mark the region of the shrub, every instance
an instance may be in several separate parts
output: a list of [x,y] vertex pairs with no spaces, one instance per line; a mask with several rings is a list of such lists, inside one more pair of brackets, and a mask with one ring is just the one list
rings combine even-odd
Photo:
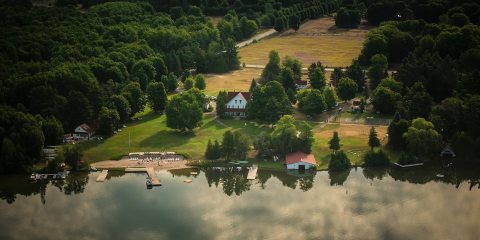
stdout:
[[340,150],[331,154],[330,157],[329,166],[328,164],[329,171],[342,171],[350,168],[351,167],[351,163],[347,156],[344,152]]
[[381,150],[377,151],[369,150],[363,157],[365,167],[366,166],[373,167],[377,167],[388,166],[390,162],[389,158],[388,157],[385,152]]

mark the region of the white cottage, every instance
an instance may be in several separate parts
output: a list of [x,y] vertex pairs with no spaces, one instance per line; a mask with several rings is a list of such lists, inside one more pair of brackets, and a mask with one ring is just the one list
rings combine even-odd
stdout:
[[313,168],[316,166],[316,162],[315,158],[313,154],[308,154],[301,152],[295,152],[293,153],[287,154],[285,158],[287,167],[287,169],[291,170],[294,169],[303,170]]
[[225,115],[229,116],[240,117],[246,117],[246,107],[247,103],[250,99],[250,93],[248,92],[228,92],[227,97],[227,102],[226,106]]
[[94,135],[95,131],[88,125],[84,123],[75,128],[73,135],[74,140],[75,139],[79,139],[83,140],[88,139]]

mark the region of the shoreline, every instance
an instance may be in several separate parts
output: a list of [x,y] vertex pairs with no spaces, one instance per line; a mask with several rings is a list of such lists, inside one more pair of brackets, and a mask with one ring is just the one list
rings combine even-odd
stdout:
[[150,162],[145,162],[138,165],[138,161],[134,160],[123,159],[121,160],[108,160],[97,162],[90,164],[90,167],[93,167],[99,170],[108,169],[115,169],[136,168],[153,167],[155,171],[164,170],[169,170],[178,169],[189,168],[188,161],[186,160],[167,162],[160,162],[156,161]]

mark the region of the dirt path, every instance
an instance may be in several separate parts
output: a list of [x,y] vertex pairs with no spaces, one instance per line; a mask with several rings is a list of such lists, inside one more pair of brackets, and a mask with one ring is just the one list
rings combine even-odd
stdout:
[[258,41],[271,35],[277,33],[277,31],[273,29],[270,29],[267,31],[254,36],[253,37],[249,39],[244,41],[237,44],[236,45],[237,48],[241,48],[250,44],[255,41]]

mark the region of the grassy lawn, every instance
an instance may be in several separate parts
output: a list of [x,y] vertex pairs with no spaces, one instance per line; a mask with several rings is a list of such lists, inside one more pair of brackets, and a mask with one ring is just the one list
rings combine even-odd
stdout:
[[254,78],[258,80],[260,77],[262,70],[262,69],[246,68],[219,75],[217,74],[206,74],[206,79],[207,87],[205,91],[206,95],[212,95],[216,96],[220,90],[232,91],[236,90],[237,91],[243,90],[244,91],[248,91],[252,80]]
[[[334,131],[338,132],[340,139],[341,149],[345,151],[347,155],[353,164],[361,164],[362,162],[361,156],[365,151],[369,150],[368,143],[368,138],[370,126],[364,125],[351,125],[329,124],[322,128],[314,128],[315,141],[312,150],[317,160],[319,170],[327,169],[328,165],[330,151],[328,142],[332,137]],[[376,126],[376,130],[379,137],[383,146],[386,142],[385,135],[387,132],[387,126]]]
[[299,59],[307,68],[310,63],[320,60],[324,65],[332,67],[344,67],[350,65],[352,60],[358,56],[360,52],[368,30],[364,28],[348,30],[335,28],[334,19],[326,17],[310,21],[302,25],[298,32],[288,31],[260,41],[240,49],[239,53],[242,63],[264,65],[268,62],[268,53],[272,50],[277,50],[282,58],[287,55]]
[[[109,138],[101,141],[91,141],[86,143],[86,150],[83,157],[86,162],[90,163],[104,160],[117,159],[121,156],[130,152],[143,151],[174,151],[189,154],[194,160],[203,159],[207,143],[209,139],[217,139],[221,141],[224,132],[228,130],[240,131],[252,137],[257,135],[264,131],[271,131],[268,127],[264,127],[244,120],[222,120],[228,127],[221,125],[214,119],[214,115],[205,115],[202,126],[191,133],[181,133],[166,127],[166,119],[164,115],[156,115],[150,114],[145,116],[140,120],[132,124],[125,128],[120,132]],[[129,146],[129,135],[130,137],[130,149]]]

